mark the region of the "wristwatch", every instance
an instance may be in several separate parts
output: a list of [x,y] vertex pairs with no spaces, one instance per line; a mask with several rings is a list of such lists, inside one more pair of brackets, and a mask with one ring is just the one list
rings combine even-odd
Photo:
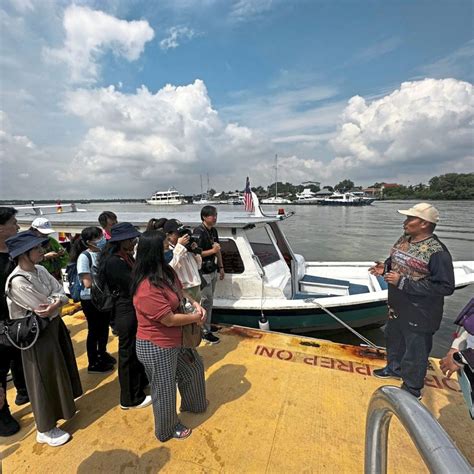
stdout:
[[453,355],[453,360],[459,365],[463,365],[465,364],[463,360],[462,356],[460,352],[455,352]]

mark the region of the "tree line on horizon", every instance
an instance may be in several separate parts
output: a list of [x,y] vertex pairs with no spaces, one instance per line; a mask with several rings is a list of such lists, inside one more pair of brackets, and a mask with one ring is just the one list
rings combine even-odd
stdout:
[[[474,199],[474,172],[472,173],[450,173],[438,176],[432,177],[427,184],[420,183],[415,185],[405,185],[393,183],[386,187],[387,183],[383,182],[377,182],[368,187],[358,186],[350,179],[345,179],[341,181],[334,186],[324,186],[321,188],[330,191],[347,192],[353,190],[360,191],[364,189],[369,189],[376,190],[375,194],[382,199],[402,200],[407,199],[444,200],[469,200]],[[302,192],[304,188],[309,188],[312,192],[316,192],[320,191],[320,187],[315,185],[294,185],[290,183],[278,182],[278,195],[291,198]],[[252,190],[260,197],[275,196],[275,183],[271,183],[265,190],[262,186],[252,187]]]
[[[388,183],[378,182],[366,188],[357,185],[350,179],[344,179],[334,186],[323,186],[322,188],[331,191],[345,192],[353,190],[373,189],[378,190],[378,197],[385,200],[405,200],[412,199],[435,200],[474,200],[474,172],[470,173],[449,173],[431,178],[427,184],[405,185],[391,183],[389,187],[384,186]],[[278,196],[296,199],[296,194],[301,193],[305,188],[309,188],[312,192],[320,192],[320,187],[314,184],[307,185],[278,182]],[[95,198],[83,199],[68,199],[63,201],[80,203],[97,202],[143,202],[145,198]],[[275,182],[265,188],[261,186],[251,187],[253,191],[261,198],[275,196]],[[30,204],[31,200],[14,199],[16,200],[0,200],[0,204],[9,204],[13,205]],[[243,189],[219,193],[221,199],[236,193],[243,193]],[[44,204],[55,202],[56,198],[47,200],[35,200],[35,204]],[[207,194],[211,198],[217,193],[215,189],[209,189]]]

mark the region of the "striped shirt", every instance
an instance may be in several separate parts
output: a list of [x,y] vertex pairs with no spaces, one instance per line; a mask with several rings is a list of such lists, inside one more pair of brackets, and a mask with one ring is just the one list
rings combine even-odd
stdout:
[[177,243],[176,247],[170,246],[173,251],[173,257],[170,263],[170,265],[176,272],[180,281],[182,284],[184,289],[195,287],[201,285],[201,278],[199,274],[199,270],[202,264],[202,260],[201,256],[190,252],[181,244]]

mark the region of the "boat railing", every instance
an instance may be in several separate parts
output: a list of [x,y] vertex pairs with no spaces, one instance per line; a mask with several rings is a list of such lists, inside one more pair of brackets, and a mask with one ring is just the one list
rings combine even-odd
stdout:
[[[375,391],[370,401],[367,414],[366,425],[365,450],[365,474],[387,474],[387,457],[388,435],[391,419],[393,415],[397,417],[410,436],[430,472],[441,474],[455,473],[464,474],[472,474],[472,468],[466,459],[457,448],[451,439],[429,411],[413,396],[400,388],[392,386],[384,386]],[[469,433],[464,434],[469,437]]]

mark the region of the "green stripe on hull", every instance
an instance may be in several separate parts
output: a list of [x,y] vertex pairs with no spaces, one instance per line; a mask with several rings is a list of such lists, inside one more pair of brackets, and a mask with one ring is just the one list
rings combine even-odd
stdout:
[[[290,312],[288,310],[264,312],[270,324],[271,330],[330,330],[341,329],[342,325],[322,310],[315,309],[313,310],[305,310]],[[330,309],[336,316],[352,327],[362,327],[377,324],[381,324],[385,322],[387,317],[387,307],[385,302],[334,309]],[[260,315],[260,311],[247,311],[243,310],[239,311],[216,308],[213,311],[212,319],[213,323],[230,324],[234,324],[249,327],[258,328],[258,322]]]

